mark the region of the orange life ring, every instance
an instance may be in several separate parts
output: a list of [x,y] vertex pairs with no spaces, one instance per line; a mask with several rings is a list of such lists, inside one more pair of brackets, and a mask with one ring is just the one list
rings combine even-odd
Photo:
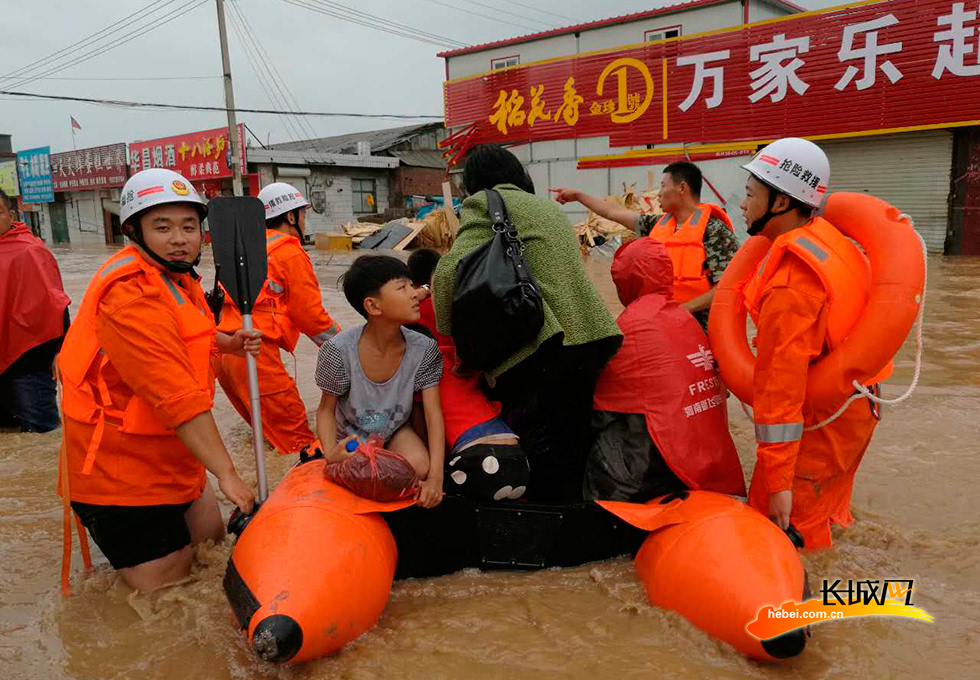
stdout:
[[[823,216],[846,236],[858,242],[870,260],[872,279],[870,296],[864,312],[850,334],[839,346],[810,367],[807,384],[807,403],[818,409],[838,408],[854,391],[853,381],[861,383],[876,375],[897,353],[917,318],[924,288],[925,268],[921,242],[910,221],[902,216],[899,210],[880,199],[865,194],[837,192],[827,198]],[[746,336],[746,310],[743,293],[746,282],[754,275],[772,242],[758,234],[747,241],[732,260],[716,289],[709,319],[709,339],[723,382],[743,403],[752,404],[755,359]]]

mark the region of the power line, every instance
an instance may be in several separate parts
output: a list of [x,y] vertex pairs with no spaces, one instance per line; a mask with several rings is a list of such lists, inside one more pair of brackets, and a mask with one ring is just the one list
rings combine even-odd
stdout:
[[[96,42],[122,29],[109,30],[145,12],[154,5],[159,5],[163,0],[154,0],[154,1],[133,13],[98,31],[89,36],[38,60],[0,76],[0,83],[4,82],[27,71],[34,70],[62,54],[77,47],[81,47],[87,43]],[[170,5],[177,0],[170,0],[162,6]]]
[[257,58],[253,57],[253,48],[247,41],[244,35],[244,29],[240,27],[239,21],[235,12],[231,11],[227,15],[251,67],[271,106],[279,112],[278,117],[288,137],[294,141],[298,139],[293,126],[293,122],[286,118],[278,108],[270,86],[265,75],[257,63]]
[[19,82],[10,85],[3,83],[4,87],[21,87],[33,82],[38,79],[61,71],[89,60],[111,50],[121,46],[151,31],[175,20],[209,2],[209,0],[192,0],[174,10],[171,14],[157,19],[153,22],[140,28],[137,32],[128,34],[123,39],[117,40],[110,44],[90,51],[67,63],[56,66],[38,75],[28,76]]
[[[265,49],[258,37],[257,33],[252,27],[243,8],[238,6],[238,2],[233,2],[232,7],[239,17],[245,29],[246,35],[250,35],[253,44],[257,47],[260,61],[264,62],[266,70],[272,79],[273,84],[285,101],[281,108],[288,113],[291,107],[297,109],[301,107],[279,71],[271,57]],[[295,117],[301,133],[300,138],[308,134],[310,139],[317,139],[317,134],[307,118]]]
[[512,0],[502,0],[503,2],[539,12],[545,14],[547,14],[566,21],[570,21],[574,23],[581,23],[579,20],[563,15],[541,9],[519,2]]
[[[214,106],[187,105],[100,99],[61,95],[50,95],[35,93],[0,90],[0,95],[33,98],[40,100],[71,101],[120,107],[193,111],[210,111],[227,113],[229,108]],[[373,119],[402,119],[407,120],[430,119],[442,119],[444,115],[404,114],[375,114],[335,112],[290,111],[291,115],[300,116],[333,117],[343,117]],[[280,111],[267,109],[243,108],[236,107],[234,111],[238,113],[245,113],[279,115]]]
[[269,148],[261,140],[251,129],[247,124],[243,123],[244,128],[259,144],[264,149]]
[[512,11],[504,10],[501,8],[494,7],[484,2],[476,2],[473,0],[462,0],[468,4],[475,5],[483,9],[507,12],[507,16],[526,20],[537,23],[542,24],[551,28],[559,28],[556,24],[532,17],[515,13]]
[[491,15],[483,14],[456,6],[437,0],[426,0],[429,2],[447,8],[460,11],[482,18],[534,32],[539,32],[539,29],[525,25],[512,22]]
[[285,3],[345,21],[387,33],[407,38],[439,47],[454,46],[466,46],[454,40],[430,37],[409,32],[415,30],[406,26],[403,30],[397,30],[382,24],[383,20],[375,21],[357,18],[343,14],[319,4],[314,0],[283,0]]
[[187,76],[165,77],[93,77],[89,78],[79,77],[43,77],[35,78],[35,80],[76,81],[176,81],[199,80],[219,80],[224,78],[219,75],[217,76]]
[[445,36],[438,35],[431,32],[413,28],[401,22],[389,20],[340,3],[333,0],[311,0],[316,4],[329,7],[333,10],[352,15],[357,18],[373,23],[379,23],[391,28],[401,31],[406,31],[428,39],[435,39],[450,44],[454,44],[462,47],[467,45],[466,44]]

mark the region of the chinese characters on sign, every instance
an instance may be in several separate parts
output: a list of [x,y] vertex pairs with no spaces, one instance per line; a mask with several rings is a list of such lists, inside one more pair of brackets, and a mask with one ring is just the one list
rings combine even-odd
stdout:
[[8,160],[0,161],[0,188],[9,196],[19,196],[19,188],[17,178],[17,167],[16,160]]
[[825,579],[820,590],[823,604],[829,606],[862,604],[867,605],[873,603],[884,606],[888,601],[900,602],[906,606],[913,606],[912,597],[914,587],[914,579],[884,579],[856,581],[848,580],[846,587],[841,585],[842,581],[838,579],[831,582]]
[[[164,168],[173,170],[192,180],[207,180],[231,177],[233,173],[231,163],[231,145],[228,141],[228,128],[219,128],[209,130],[153,140],[130,143],[129,160],[133,173],[150,168]],[[243,125],[238,125],[239,145],[244,155],[244,142]]]
[[22,199],[23,203],[49,203],[54,201],[54,196],[51,171],[49,147],[42,147],[17,153],[17,165]]
[[58,192],[102,189],[123,186],[127,178],[126,147],[124,143],[55,154],[51,154],[51,163],[54,191]]
[[980,100],[980,0],[890,0],[742,26],[698,36],[567,57],[446,82],[447,127],[459,129],[445,143],[455,154],[474,144],[607,136],[612,147],[665,143],[726,142],[792,136],[832,135],[964,123],[980,118],[975,102]]

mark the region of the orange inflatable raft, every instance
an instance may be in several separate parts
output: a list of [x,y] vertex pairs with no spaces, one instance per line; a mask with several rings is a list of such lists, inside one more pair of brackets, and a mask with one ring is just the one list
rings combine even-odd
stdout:
[[744,629],[763,606],[802,600],[805,574],[793,544],[775,525],[740,501],[724,495],[702,491],[680,492],[642,505],[616,502],[587,503],[559,506],[510,501],[479,503],[450,495],[431,511],[409,506],[415,502],[378,503],[363,499],[324,479],[324,460],[315,458],[292,469],[242,531],[227,568],[223,586],[231,606],[255,653],[267,661],[300,663],[333,653],[375,626],[385,608],[394,576],[420,577],[451,573],[466,568],[525,570],[570,566],[636,553],[636,568],[653,605],[675,610],[708,633],[753,658],[770,661],[800,654],[806,642],[801,630],[766,642],[756,639]]
[[[896,208],[877,198],[865,194],[837,192],[827,198],[822,216],[846,236],[858,242],[870,260],[872,279],[871,293],[864,312],[844,341],[810,368],[807,384],[807,402],[815,407],[836,409],[855,391],[854,382],[864,384],[886,367],[904,342],[918,315],[924,289],[925,265],[921,242],[911,223]],[[743,293],[744,284],[756,273],[772,242],[758,234],[747,241],[732,260],[716,289],[709,322],[709,337],[723,382],[743,402],[751,405],[755,359],[746,337],[746,310]]]
[[801,628],[768,640],[760,640],[746,630],[763,607],[789,601],[802,602],[806,596],[806,575],[795,546],[776,525],[741,501],[725,495],[704,491],[680,492],[652,500],[645,505],[599,500],[599,505],[636,527],[650,531],[635,559],[635,566],[651,604],[678,612],[706,633],[729,644],[743,654],[759,661],[774,661],[799,655],[805,647],[807,632]]
[[225,574],[224,589],[238,621],[256,654],[267,661],[300,663],[334,653],[370,629],[379,621],[387,602],[397,563],[397,547],[388,526],[378,513],[402,508],[415,503],[411,500],[392,503],[379,503],[364,499],[324,479],[324,461],[320,459],[300,464],[289,472],[243,530],[234,549]]

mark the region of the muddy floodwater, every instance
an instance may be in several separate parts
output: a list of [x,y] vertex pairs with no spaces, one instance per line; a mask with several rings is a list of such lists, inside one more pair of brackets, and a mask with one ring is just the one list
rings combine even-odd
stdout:
[[[200,546],[188,580],[148,596],[128,591],[93,544],[94,574],[83,580],[75,541],[75,595],[65,600],[59,590],[62,539],[61,504],[54,491],[60,435],[0,432],[0,679],[123,678],[223,680],[227,678],[659,678],[976,678],[980,672],[980,518],[977,489],[980,484],[980,260],[933,257],[930,262],[922,380],[912,400],[886,410],[857,478],[853,501],[856,524],[835,536],[834,549],[803,558],[814,585],[825,579],[915,579],[914,603],[936,617],[934,624],[895,618],[851,619],[818,624],[803,656],[778,666],[757,665],[700,632],[678,615],[651,607],[628,558],[538,573],[483,573],[467,571],[443,578],[397,582],[380,624],[337,656],[298,667],[276,667],[254,659],[237,629],[220,584],[233,543]],[[214,410],[218,424],[244,480],[255,483],[249,430],[219,389]],[[90,277],[110,251],[100,247],[56,249],[74,314]],[[337,278],[352,257],[312,252],[327,309],[345,325],[357,323],[357,317],[337,290]],[[315,346],[305,338],[287,365],[295,373],[312,419],[319,395],[313,381]],[[754,463],[752,425],[739,408],[732,407],[730,424],[748,476]],[[910,340],[901,352],[885,396],[895,396],[911,381],[914,351]],[[590,272],[615,312],[620,311],[608,275],[609,259],[592,260]],[[270,481],[275,484],[288,470],[292,459],[269,454]],[[209,252],[201,269],[206,285],[214,279]]]

